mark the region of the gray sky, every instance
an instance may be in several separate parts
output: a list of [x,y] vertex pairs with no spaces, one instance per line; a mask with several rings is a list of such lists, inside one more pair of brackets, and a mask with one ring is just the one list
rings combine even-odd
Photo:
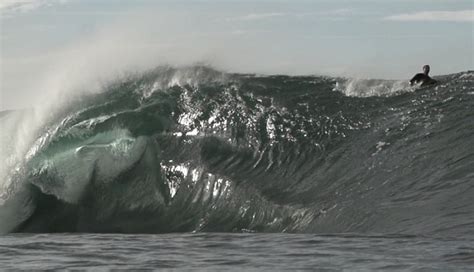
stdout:
[[430,64],[434,75],[451,73],[473,69],[473,50],[474,0],[341,0],[231,1],[220,0],[196,1],[172,0],[164,1],[140,0],[128,1],[96,0],[0,0],[0,33],[1,83],[0,110],[33,106],[38,97],[53,89],[57,91],[76,88],[89,88],[123,72],[147,69],[161,64],[184,65],[203,62],[223,70],[235,72],[278,74],[318,74],[370,78],[407,79],[420,70],[423,64]]

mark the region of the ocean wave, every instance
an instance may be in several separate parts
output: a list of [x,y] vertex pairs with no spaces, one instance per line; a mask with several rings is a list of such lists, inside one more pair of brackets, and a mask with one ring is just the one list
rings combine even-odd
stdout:
[[[224,73],[208,67],[197,66],[182,68],[162,67],[109,84],[101,93],[89,94],[58,113],[42,126],[21,152],[13,148],[2,150],[2,160],[7,163],[1,168],[3,181],[0,196],[0,232],[102,232],[149,233],[190,231],[334,232],[391,233],[435,235],[456,235],[473,234],[474,207],[470,198],[474,192],[471,183],[474,173],[473,79],[473,71],[439,77],[440,85],[423,88],[413,88],[402,82],[378,80],[357,80],[309,76],[261,76]],[[2,144],[22,140],[15,128],[28,113],[13,112],[3,115],[0,120],[10,130],[2,135]]]

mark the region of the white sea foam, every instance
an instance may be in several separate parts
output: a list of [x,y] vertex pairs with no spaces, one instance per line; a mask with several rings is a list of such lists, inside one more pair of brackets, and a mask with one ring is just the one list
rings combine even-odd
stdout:
[[337,82],[333,90],[342,92],[348,96],[366,97],[375,96],[389,96],[403,92],[410,92],[414,90],[407,81],[380,80],[372,79],[350,79],[346,80],[342,80],[341,82]]

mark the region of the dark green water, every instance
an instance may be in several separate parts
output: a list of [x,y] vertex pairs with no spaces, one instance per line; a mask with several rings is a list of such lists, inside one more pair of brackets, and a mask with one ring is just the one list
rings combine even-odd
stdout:
[[1,237],[2,267],[33,269],[34,264],[46,269],[75,268],[167,268],[212,270],[231,269],[279,270],[320,268],[355,270],[380,269],[438,271],[469,269],[473,259],[472,244],[474,231],[474,73],[468,72],[438,77],[440,84],[424,88],[412,88],[403,82],[379,80],[355,80],[310,76],[263,76],[222,73],[206,67],[173,68],[161,67],[152,71],[120,80],[105,86],[101,93],[86,95],[52,109],[10,112],[2,115],[0,183],[0,232],[9,234]]

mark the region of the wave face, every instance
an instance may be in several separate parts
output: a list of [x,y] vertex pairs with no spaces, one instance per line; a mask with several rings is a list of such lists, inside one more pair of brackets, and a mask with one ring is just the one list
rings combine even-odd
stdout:
[[[468,72],[440,77],[441,85],[415,90],[391,81],[355,81],[325,77],[262,76],[224,73],[205,67],[172,68],[160,67],[155,70],[108,85],[102,93],[88,96],[58,113],[46,123],[20,161],[7,172],[1,195],[0,218],[3,232],[94,232],[149,233],[198,231],[240,232],[244,231],[329,233],[344,232],[367,233],[394,233],[432,235],[474,235],[474,73]],[[16,116],[10,113],[0,119],[3,124]]]

